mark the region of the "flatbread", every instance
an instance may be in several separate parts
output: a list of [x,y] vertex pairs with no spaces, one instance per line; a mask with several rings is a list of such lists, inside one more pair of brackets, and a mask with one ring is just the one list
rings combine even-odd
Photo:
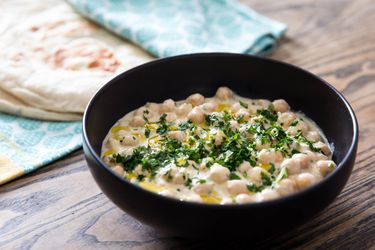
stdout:
[[101,85],[120,73],[135,66],[151,60],[151,56],[134,45],[110,33],[78,15],[66,2],[57,0],[41,1],[17,0],[8,0],[0,2],[2,13],[0,20],[0,111],[39,119],[58,120],[79,120],[90,98]]

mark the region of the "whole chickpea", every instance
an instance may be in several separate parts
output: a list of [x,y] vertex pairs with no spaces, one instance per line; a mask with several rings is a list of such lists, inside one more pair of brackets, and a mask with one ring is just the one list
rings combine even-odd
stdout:
[[241,109],[242,108],[243,108],[239,102],[237,102],[233,104],[232,105],[230,109],[233,113],[235,113]]
[[278,117],[278,123],[279,123],[284,127],[282,128],[287,128],[297,117],[294,113],[290,112],[284,112],[286,113],[281,113]]
[[283,99],[276,99],[278,100],[274,100],[272,103],[274,107],[275,111],[279,112],[283,112],[282,113],[290,110],[290,107],[288,103]]
[[230,172],[228,168],[222,166],[216,163],[215,163],[211,166],[210,171],[210,179],[217,183],[222,183],[228,180]]
[[310,186],[315,183],[315,176],[309,173],[302,173],[297,176],[296,181],[297,186],[301,189]]
[[336,165],[333,161],[329,160],[321,160],[317,162],[316,165],[320,173],[323,177],[329,174],[336,166]]
[[217,89],[216,95],[217,97],[222,100],[227,100],[232,98],[233,96],[233,91],[226,87],[221,87]]
[[292,159],[296,160],[300,167],[300,168],[304,169],[308,167],[310,164],[311,159],[308,155],[300,153],[299,153],[292,155]]
[[180,105],[177,109],[177,114],[181,116],[184,116],[189,113],[192,109],[192,105],[189,103],[184,103]]
[[294,159],[286,159],[282,162],[281,167],[283,168],[285,167],[290,175],[297,174],[301,172],[300,164]]
[[317,141],[321,140],[321,138],[320,134],[316,131],[309,131],[308,133],[307,131],[306,137],[308,140],[316,142],[314,141]]
[[205,100],[204,96],[200,94],[196,93],[197,94],[190,95],[186,100],[186,102],[192,104],[193,106],[197,106],[203,104]]
[[219,130],[218,129],[214,137],[214,142],[216,146],[218,146],[222,144],[225,134],[224,135],[223,131]]
[[169,133],[168,131],[168,136],[172,138],[176,139],[182,142],[184,142],[186,139],[186,134],[182,131],[170,131]]
[[188,119],[195,123],[197,123],[199,124],[204,122],[204,119],[205,115],[203,111],[200,107],[195,107],[189,112],[188,117]]
[[233,195],[237,195],[241,193],[246,193],[248,192],[246,182],[243,180],[229,180],[227,183],[227,188],[230,194]]
[[245,121],[249,120],[250,116],[250,115],[247,109],[242,108],[240,109],[236,112],[236,115],[237,117],[242,116]]
[[207,102],[209,103],[205,103],[201,105],[202,108],[205,112],[210,113],[214,112],[217,108],[218,106],[216,102]]
[[253,202],[257,202],[260,201],[260,198],[258,194],[251,195],[245,194],[238,194],[235,199],[236,203],[241,204]]
[[200,183],[198,184],[193,187],[193,191],[200,195],[208,195],[212,192],[213,188],[213,184],[211,183]]
[[148,108],[151,112],[152,111],[156,113],[159,113],[161,106],[160,104],[156,103],[149,102],[146,106],[147,106],[147,110]]
[[123,176],[125,172],[124,171],[123,167],[119,165],[116,165],[111,168],[114,172],[120,176]]
[[275,151],[274,149],[262,149],[258,154],[258,160],[263,164],[268,164],[273,163],[280,162],[283,160],[283,156],[282,155],[279,151]]
[[171,112],[166,113],[167,117],[166,115],[166,121],[169,122],[175,121],[177,118],[176,114]]
[[262,171],[265,171],[262,168],[258,167],[254,167],[252,168],[247,171],[248,177],[251,182],[255,184],[260,184],[262,181],[261,175]]
[[164,189],[166,190],[163,190],[157,193],[163,196],[170,197],[175,197],[175,192],[174,192],[170,190]]
[[247,161],[243,161],[238,167],[238,171],[241,171],[239,172],[244,173],[248,171],[251,167],[250,163]]
[[326,155],[330,155],[331,153],[331,151],[328,145],[320,141],[313,144],[313,146],[317,148],[321,149],[322,152]]
[[136,127],[143,126],[145,123],[145,121],[143,117],[141,116],[135,115],[137,116],[134,116],[130,122],[130,125],[134,127]]
[[280,195],[284,196],[294,192],[295,190],[296,185],[294,181],[290,179],[284,179],[280,181],[277,190],[278,191]]
[[261,193],[262,197],[263,195],[263,200],[266,200],[264,201],[275,199],[279,197],[279,194],[275,191],[271,189],[267,188],[268,189],[264,189]]
[[173,112],[175,109],[176,108],[175,103],[172,99],[168,99],[164,101],[161,106],[161,112]]

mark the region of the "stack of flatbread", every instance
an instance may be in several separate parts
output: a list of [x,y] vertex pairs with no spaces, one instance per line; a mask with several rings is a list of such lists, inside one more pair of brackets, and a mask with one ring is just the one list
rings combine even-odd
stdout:
[[33,118],[52,120],[79,120],[90,98],[100,86],[121,72],[152,59],[150,55],[133,45],[99,27],[75,13],[71,6],[62,0],[35,1],[25,0],[2,0],[0,4],[1,13],[0,20],[0,111]]

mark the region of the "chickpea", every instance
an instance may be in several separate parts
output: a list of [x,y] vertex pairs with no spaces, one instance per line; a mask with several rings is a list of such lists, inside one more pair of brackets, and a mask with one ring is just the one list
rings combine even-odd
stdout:
[[255,202],[259,201],[259,195],[256,194],[252,195],[244,194],[241,194],[237,195],[235,199],[236,203],[241,204],[253,202]]
[[251,105],[249,105],[247,109],[248,111],[251,115],[255,115],[257,112],[257,108],[255,106]]
[[205,116],[203,110],[199,107],[195,107],[189,112],[188,117],[188,119],[195,123],[197,123],[199,124],[204,122]]
[[317,148],[321,149],[322,152],[326,155],[330,155],[331,153],[331,151],[328,145],[320,141],[313,144],[313,146]]
[[297,176],[296,181],[297,186],[301,189],[313,185],[315,181],[315,176],[309,173],[302,173]]
[[327,156],[321,153],[318,152],[314,154],[314,160],[326,160],[329,158]]
[[222,183],[228,180],[230,172],[228,168],[222,166],[216,163],[214,163],[212,167],[211,165],[210,172],[210,179],[218,183]]
[[180,173],[180,172],[178,173],[173,176],[172,183],[175,184],[183,184],[185,181],[184,177],[184,173]]
[[226,87],[221,87],[217,89],[216,95],[217,97],[222,100],[227,100],[232,98],[233,96],[233,91]]
[[184,142],[186,139],[186,134],[182,131],[170,131],[169,133],[168,131],[168,136],[172,138],[176,139],[182,142]]
[[248,192],[246,182],[243,180],[229,180],[227,183],[227,188],[230,194],[233,195],[237,195],[242,193],[246,193]]
[[290,107],[288,103],[283,99],[276,99],[278,100],[274,100],[272,103],[274,107],[275,111],[279,112],[283,112],[282,113],[290,110]]
[[268,108],[271,103],[269,100],[263,99],[258,99],[256,102],[257,105],[264,109]]
[[268,164],[277,162],[281,162],[283,160],[283,156],[282,155],[279,151],[275,151],[274,149],[262,149],[258,154],[258,160],[263,164]]
[[173,112],[175,109],[176,108],[175,103],[172,99],[168,99],[164,101],[161,106],[161,111],[164,112]]
[[239,117],[239,116],[243,116],[243,119],[247,121],[250,117],[250,115],[247,109],[242,108],[240,109],[236,112],[236,116]]
[[180,105],[177,109],[177,114],[181,116],[184,116],[189,113],[192,109],[192,105],[189,103],[184,103]]
[[285,179],[281,180],[277,189],[280,195],[284,196],[294,192],[295,190],[296,185],[294,181],[290,179]]
[[148,110],[149,109],[151,111],[156,112],[154,113],[159,113],[161,106],[160,104],[150,102],[146,104]]
[[311,141],[315,141],[313,142],[321,140],[321,138],[320,134],[316,131],[310,131],[306,134],[306,138]]
[[217,130],[217,131],[214,138],[214,142],[216,146],[218,146],[222,144],[223,140],[225,135],[224,135],[223,131],[219,130]]
[[248,171],[251,167],[250,163],[248,161],[244,161],[239,165],[238,170],[242,173],[244,173]]
[[131,135],[127,135],[123,137],[120,141],[121,144],[125,146],[135,146],[139,144],[139,139],[135,136]]
[[232,202],[233,202],[231,198],[226,197],[222,199],[220,203],[221,205],[228,204],[232,204]]
[[301,172],[300,165],[295,159],[286,159],[282,162],[281,166],[282,168],[286,167],[290,175],[297,174]]
[[211,183],[202,183],[198,184],[193,187],[193,191],[200,195],[208,195],[212,192],[213,188],[213,184]]
[[302,131],[304,134],[310,129],[308,124],[306,122],[299,120],[298,124],[295,126],[294,127],[298,130]]
[[171,198],[175,197],[175,192],[174,192],[170,190],[164,189],[166,190],[163,190],[157,193],[163,196],[169,197],[173,197]]
[[239,123],[237,121],[233,120],[232,119],[229,123],[231,129],[235,130],[239,129]]
[[316,165],[319,171],[323,177],[329,174],[336,166],[336,165],[333,161],[329,160],[321,160],[317,162]]
[[166,121],[169,122],[175,121],[177,118],[177,117],[175,113],[166,113],[167,117],[166,115]]
[[124,176],[124,171],[123,167],[119,165],[116,165],[111,168],[114,172],[120,176]]
[[296,154],[295,153],[292,157],[292,159],[296,160],[298,163],[301,169],[302,167],[302,169],[307,168],[310,164],[310,157],[308,155],[300,153]]
[[247,173],[248,175],[249,180],[253,183],[256,184],[260,184],[262,181],[261,174],[264,170],[262,168],[258,167],[254,167],[250,169],[249,169]]
[[189,194],[189,196],[188,194],[184,200],[192,202],[197,202],[201,203],[202,201],[201,197],[199,195],[195,194]]
[[204,96],[200,94],[196,93],[197,94],[190,95],[186,100],[186,102],[192,104],[193,106],[197,106],[203,104],[205,100]]
[[201,106],[205,112],[210,113],[214,112],[217,108],[218,104],[217,106],[217,103],[213,102],[207,102],[209,103],[205,103],[201,105]]
[[278,123],[279,123],[285,128],[287,127],[297,118],[296,114],[295,114],[291,112],[284,112],[286,113],[281,113],[278,117]]
[[142,107],[138,108],[136,111],[135,109],[134,115],[137,115],[142,116],[143,115],[145,110],[147,110],[147,108],[145,107]]
[[237,102],[233,104],[230,109],[233,113],[235,113],[241,109],[242,108],[243,108],[241,104],[238,102]]
[[263,200],[266,200],[264,201],[275,199],[279,197],[279,194],[275,191],[271,189],[264,189],[261,193],[262,197],[263,195]]
[[134,116],[130,123],[131,126],[136,127],[143,126],[145,123],[145,121],[143,117],[141,116],[135,115],[137,116]]

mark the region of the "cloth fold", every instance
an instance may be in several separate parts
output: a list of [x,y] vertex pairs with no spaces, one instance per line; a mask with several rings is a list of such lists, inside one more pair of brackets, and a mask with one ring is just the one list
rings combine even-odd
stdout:
[[271,52],[274,48],[278,40],[286,30],[286,25],[265,17],[233,0],[194,0],[190,1],[176,0],[160,0],[156,1],[140,0],[126,0],[122,1],[112,0],[68,0],[78,12],[98,23],[115,33],[133,42],[157,57],[173,56],[180,54],[202,52],[226,52],[256,54],[261,55]]
[[0,112],[0,185],[17,177],[30,172],[76,150],[82,145],[81,126],[81,122],[47,122],[14,116]]

